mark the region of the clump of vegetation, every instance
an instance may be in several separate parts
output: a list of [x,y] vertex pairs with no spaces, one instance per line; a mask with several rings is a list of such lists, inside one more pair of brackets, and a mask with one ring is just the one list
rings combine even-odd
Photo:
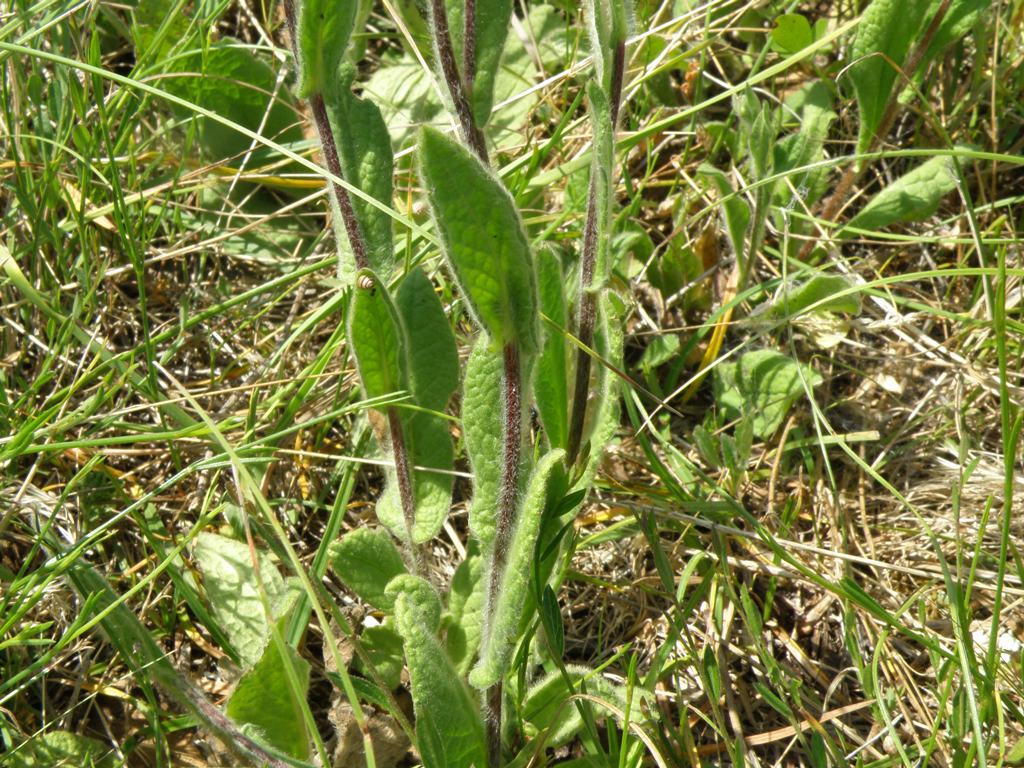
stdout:
[[1024,621],[1016,463],[1021,420],[1013,363],[1020,358],[1019,282],[1020,3],[950,0],[818,4],[605,0],[577,4],[493,0],[361,3],[289,0],[277,7],[139,0],[133,7],[17,5],[0,22],[4,161],[0,376],[0,735],[10,766],[220,764],[285,766],[1002,765],[1024,764]]

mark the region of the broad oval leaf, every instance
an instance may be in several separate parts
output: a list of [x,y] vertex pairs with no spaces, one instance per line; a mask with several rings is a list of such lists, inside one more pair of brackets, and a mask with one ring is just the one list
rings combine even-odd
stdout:
[[[242,677],[227,704],[226,713],[237,722],[255,727],[261,739],[278,750],[299,760],[305,760],[309,754],[309,737],[306,731],[302,709],[309,685],[310,664],[299,656],[288,644],[282,644],[289,658],[283,658],[276,643],[269,643],[256,666]],[[300,691],[292,691],[286,666],[290,665],[298,679]]]
[[737,363],[723,363],[715,368],[715,400],[730,420],[747,416],[753,419],[753,434],[760,438],[770,437],[781,425],[795,402],[822,382],[822,376],[812,368],[773,350],[757,350],[743,354]]
[[354,530],[329,545],[328,551],[331,565],[338,578],[363,601],[377,608],[388,611],[392,608],[392,602],[385,591],[389,583],[397,576],[407,571],[401,555],[386,530],[361,527]]
[[204,532],[199,534],[194,551],[194,557],[203,575],[205,590],[210,602],[213,614],[229,639],[243,668],[251,668],[261,657],[269,639],[270,626],[260,593],[261,585],[271,609],[270,621],[275,621],[286,613],[295,596],[268,556],[257,551],[256,556],[259,566],[258,579],[250,547],[245,543],[213,533]]
[[499,348],[513,342],[527,355],[538,348],[536,279],[530,248],[514,201],[499,179],[467,149],[437,130],[426,128],[420,134],[420,169],[446,257],[474,316]]

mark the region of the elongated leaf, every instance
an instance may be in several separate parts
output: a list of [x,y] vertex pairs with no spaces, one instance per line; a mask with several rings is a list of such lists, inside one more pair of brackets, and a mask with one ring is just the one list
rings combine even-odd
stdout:
[[213,614],[228,637],[243,668],[249,668],[256,664],[262,656],[269,638],[270,627],[260,592],[260,584],[265,591],[271,610],[270,620],[276,620],[285,614],[295,597],[268,556],[260,552],[256,553],[259,569],[258,579],[250,547],[245,543],[216,534],[203,532],[198,537],[193,556],[204,576],[204,584]]
[[299,69],[299,82],[297,90],[300,97],[307,98],[315,94],[323,94],[333,79],[337,78],[340,65],[344,58],[353,29],[359,4],[350,0],[339,2],[335,0],[301,0],[299,4],[297,26]]
[[[460,374],[456,344],[446,315],[432,284],[420,268],[415,268],[402,280],[396,295],[396,306],[406,328],[409,365],[408,378],[417,406],[442,413],[458,386]],[[418,544],[432,539],[441,529],[450,509],[453,477],[454,448],[447,419],[430,413],[416,412],[407,414],[413,449],[411,459],[413,466],[427,468],[414,470],[414,488],[417,508],[414,539]]]
[[359,278],[371,281],[373,288],[359,289],[354,292],[350,308],[348,323],[348,337],[363,388],[368,399],[377,398],[409,390],[405,374],[408,369],[405,331],[390,297],[377,276],[370,272],[365,272]]
[[793,285],[787,288],[779,299],[773,301],[770,312],[777,317],[794,318],[812,307],[814,312],[843,312],[851,314],[858,314],[861,308],[859,293],[844,293],[853,286],[852,280],[842,275],[822,274],[817,275],[798,285]]
[[486,334],[481,334],[472,349],[466,367],[462,404],[462,418],[465,447],[473,472],[473,494],[469,512],[469,523],[472,534],[486,548],[493,541],[495,533],[498,495],[500,484],[503,429],[502,418],[502,388],[503,366],[501,353],[494,351]]
[[283,658],[275,643],[269,643],[257,665],[243,676],[227,704],[226,712],[235,721],[255,727],[261,741],[299,760],[305,760],[309,755],[309,740],[302,714],[302,703],[295,698],[289,683],[285,664],[289,664],[297,675],[301,689],[298,693],[305,699],[309,686],[310,664],[299,656],[290,646],[284,645],[288,659]]
[[559,448],[547,453],[538,463],[530,481],[518,515],[518,519],[509,549],[506,568],[501,580],[501,586],[495,607],[488,612],[493,616],[491,625],[486,628],[479,661],[470,674],[469,681],[477,689],[485,689],[502,679],[507,669],[516,640],[523,609],[523,597],[527,592],[531,576],[535,547],[543,513],[549,477],[553,469],[564,460],[565,452]]
[[439,627],[441,610],[438,596],[429,583],[419,577],[405,575],[396,578],[387,589],[394,599],[396,626],[403,639],[414,707],[418,746],[425,768],[466,768],[486,765],[486,752],[484,746],[483,727],[477,707],[465,685],[458,676],[436,634]]
[[486,330],[497,347],[515,342],[526,355],[536,350],[538,343],[536,278],[529,246],[515,203],[499,179],[464,147],[435,129],[425,128],[420,135],[420,160],[421,172],[446,257],[477,322]]
[[366,603],[389,612],[393,606],[385,595],[385,589],[392,579],[406,571],[401,555],[387,532],[381,529],[357,528],[328,546],[331,565],[339,579]]
[[[988,10],[993,0],[952,0],[944,17],[930,43],[924,58],[924,65],[928,64],[946,48],[966,35],[977,22],[983,12]],[[931,19],[940,6],[942,0],[932,0],[925,17]]]
[[471,542],[471,549],[454,574],[449,595],[446,643],[447,652],[461,678],[468,674],[476,655],[482,634],[485,585],[483,578],[484,562],[477,545]]
[[[356,70],[350,65],[344,65],[340,76],[331,80],[325,95],[325,104],[336,145],[344,179],[383,204],[390,206],[392,202],[393,180],[393,156],[390,137],[379,108],[371,100],[356,98],[351,89]],[[351,196],[353,207],[367,246],[369,267],[387,282],[395,266],[392,232],[392,219],[387,213],[355,196]],[[355,269],[343,221],[335,200],[330,196],[335,209],[332,217],[339,249],[343,253],[342,277],[350,281]]]
[[740,264],[744,263],[745,255],[745,238],[750,219],[750,208],[746,200],[741,196],[735,194],[731,183],[726,175],[720,170],[709,165],[703,164],[697,169],[700,175],[710,179],[715,186],[722,200],[722,214],[729,240],[737,259]]
[[917,221],[925,219],[933,215],[944,197],[956,188],[956,180],[949,157],[939,156],[930,159],[898,179],[875,195],[856,216],[848,222],[847,227],[865,230],[878,230],[898,221]]
[[[836,116],[832,108],[833,98],[830,90],[820,81],[816,81],[801,89],[787,101],[782,113],[783,121],[787,120],[792,110],[797,112],[800,121],[798,130],[777,142],[774,148],[773,172],[784,173],[812,164],[823,159],[823,145],[828,134],[829,126]],[[801,199],[803,206],[810,206],[819,198],[826,175],[823,169],[793,173],[787,183],[781,179],[775,186],[773,197],[776,204],[782,206],[793,206],[800,210],[801,202],[794,201],[791,187]]]
[[[364,269],[357,277],[357,281],[365,279],[374,285],[368,289],[360,288],[355,291],[350,308],[348,331],[349,341],[366,397],[374,398],[409,390],[408,379],[409,364],[408,345],[405,328],[387,291],[372,272]],[[401,501],[395,466],[391,465],[386,471],[387,482],[376,506],[377,517],[395,536],[404,541],[408,539],[410,534]],[[411,413],[401,409],[396,415],[402,431],[402,440],[409,466],[415,466],[417,443],[411,424]],[[383,444],[390,438],[390,429],[379,426],[377,439]],[[414,518],[413,539],[418,541],[423,529],[418,529]],[[416,472],[412,472],[414,499],[417,491]],[[432,519],[437,506],[432,504],[426,514]],[[428,443],[421,447],[429,452],[432,446]],[[432,530],[434,526],[432,521],[427,528]],[[430,492],[425,484],[423,493]]]
[[416,401],[421,407],[442,412],[458,387],[460,375],[456,342],[443,307],[431,282],[420,268],[415,268],[402,280],[395,297],[396,306],[405,324],[409,349],[409,380]]
[[495,83],[499,72],[499,64],[504,46],[511,24],[512,0],[476,0],[476,73],[471,90],[472,105],[476,124],[482,128],[489,120],[494,100]]
[[[533,392],[540,419],[551,448],[566,448],[568,436],[568,377],[566,341],[562,332],[546,325],[543,329],[543,346],[537,362],[537,372],[534,379]],[[568,328],[568,311],[565,293],[564,277],[558,255],[550,249],[543,249],[537,255],[537,266],[541,311],[560,328]]]
[[857,148],[859,152],[866,151],[880,126],[887,105],[899,77],[897,68],[902,67],[912,44],[927,23],[925,12],[931,0],[873,0],[863,13],[850,54],[853,64],[849,73],[854,89],[860,113],[860,122]]

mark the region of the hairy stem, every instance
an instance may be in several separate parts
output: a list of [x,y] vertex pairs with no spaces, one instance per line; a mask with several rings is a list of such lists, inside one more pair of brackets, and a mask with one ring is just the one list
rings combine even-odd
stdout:
[[412,486],[412,478],[402,424],[396,408],[391,407],[386,410],[392,450],[395,466],[400,499],[408,542],[408,551],[414,573],[419,574],[421,570],[419,558],[413,536],[415,521],[415,498]]
[[592,172],[588,194],[588,206],[584,230],[579,291],[576,335],[582,346],[577,352],[576,366],[567,450],[567,465],[571,467],[576,461],[581,447],[587,407],[591,368],[591,358],[588,350],[592,348],[596,321],[596,308],[597,296],[591,288],[595,271],[597,243],[597,174]]
[[[518,345],[509,342],[503,349],[504,366],[503,389],[504,423],[502,468],[494,545],[490,564],[485,623],[489,631],[493,625],[517,512],[522,438],[522,416],[521,365]],[[485,696],[487,711],[487,735],[489,762],[490,768],[499,768],[501,761],[502,685],[500,681],[488,689]]]
[[431,0],[431,17],[440,66],[459,122],[464,141],[485,165],[490,164],[483,135],[474,122],[472,111],[467,92],[457,67],[453,50],[444,0]]
[[614,53],[612,74],[610,86],[612,91],[609,95],[610,116],[613,129],[617,124],[621,102],[625,63],[625,41],[621,40],[616,45]]
[[[567,450],[567,463],[570,467],[575,464],[582,446],[582,439],[588,403],[588,396],[592,361],[588,350],[592,349],[596,322],[597,298],[593,284],[596,263],[599,232],[598,216],[607,212],[598,212],[597,175],[592,168],[588,196],[588,202],[581,259],[576,335],[582,346],[577,351]],[[611,128],[614,134],[620,112],[625,63],[625,40],[621,40],[616,44],[613,59],[609,101]]]
[[471,99],[475,81],[476,15],[476,0],[465,0],[464,15],[463,46],[463,73],[467,97]]
[[[366,243],[347,190],[339,184],[332,181],[329,186],[340,211],[348,240],[351,248],[356,269],[369,269]],[[320,141],[326,167],[333,175],[343,178],[336,142],[331,128],[322,94],[316,93],[311,96],[309,100]]]

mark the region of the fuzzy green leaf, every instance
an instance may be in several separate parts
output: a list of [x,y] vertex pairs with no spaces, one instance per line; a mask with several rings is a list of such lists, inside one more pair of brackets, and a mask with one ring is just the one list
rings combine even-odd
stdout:
[[463,146],[436,130],[427,128],[420,133],[420,160],[421,172],[446,257],[477,322],[486,330],[498,348],[513,342],[527,355],[538,348],[536,279],[529,244],[514,201],[499,179]]
[[[534,379],[533,390],[538,413],[550,446],[554,448],[566,448],[568,437],[568,368],[566,341],[562,332],[553,327],[545,325],[543,332],[544,339],[542,349],[537,361],[537,372]],[[538,284],[541,311],[559,328],[566,328],[568,324],[568,313],[563,272],[557,253],[549,249],[543,249],[537,255]]]
[[503,430],[502,417],[502,388],[503,366],[501,354],[493,350],[486,335],[482,334],[472,348],[466,367],[462,404],[462,418],[465,447],[473,472],[473,493],[469,513],[470,532],[486,547],[493,540],[495,533],[497,502],[501,476],[500,464]]
[[586,0],[584,9],[591,52],[593,59],[596,78],[605,94],[610,94],[615,49],[619,45],[624,45],[627,37],[632,14],[632,0]]
[[270,620],[275,621],[286,613],[294,598],[285,581],[267,555],[257,551],[256,555],[259,566],[259,580],[257,577],[250,548],[246,543],[204,531],[198,537],[194,552],[194,557],[204,577],[204,583],[213,614],[229,639],[243,668],[249,668],[256,664],[262,656],[269,637],[270,627],[260,594],[260,582],[265,591],[271,612]]
[[[356,97],[351,89],[356,70],[350,65],[344,65],[340,76],[332,79],[325,94],[325,105],[337,148],[343,176],[346,181],[385,205],[391,205],[393,186],[393,154],[387,127],[377,105],[369,100]],[[369,266],[387,282],[395,266],[392,232],[392,218],[387,213],[352,195],[352,205],[366,243]],[[355,269],[343,221],[335,199],[331,196],[332,203],[335,207],[332,218],[340,251],[343,255],[342,275],[350,281]]]
[[65,731],[49,731],[33,737],[15,750],[5,755],[3,764],[9,768],[83,768],[87,765],[91,768],[113,768],[115,761],[112,751],[100,742],[94,739]]
[[932,216],[945,196],[956,188],[956,179],[949,157],[939,156],[930,159],[896,180],[873,197],[858,214],[851,219],[844,229],[878,230],[900,221],[919,221]]
[[771,310],[772,314],[778,317],[794,318],[811,308],[815,312],[843,312],[856,315],[861,309],[859,293],[846,293],[853,285],[850,279],[841,275],[820,274],[813,277],[801,284],[789,287],[780,298],[773,302]]
[[309,754],[309,741],[302,713],[302,701],[297,700],[288,681],[287,664],[296,672],[301,690],[297,692],[304,700],[309,688],[310,664],[299,656],[289,645],[284,645],[288,659],[283,658],[276,643],[269,643],[255,667],[243,676],[227,704],[226,713],[237,722],[255,727],[261,741],[299,760],[305,760]]
[[[413,543],[420,544],[434,538],[443,526],[449,512],[452,492],[453,444],[446,420],[428,413],[418,412],[402,412],[401,417],[410,465],[421,469],[413,469],[413,493],[415,501],[415,518],[412,531]],[[390,478],[384,492],[378,500],[376,511],[379,519],[401,540],[406,540],[407,534],[397,483]]]
[[300,97],[307,98],[315,94],[323,94],[338,76],[339,67],[344,58],[354,26],[359,4],[350,0],[339,2],[335,0],[300,0],[297,21],[297,45],[299,62],[299,81],[297,91]]
[[363,527],[354,530],[329,545],[330,563],[337,577],[363,601],[377,608],[388,611],[393,607],[385,593],[386,588],[392,579],[406,571],[404,562],[390,535],[384,529],[372,529]]
[[415,268],[406,275],[398,288],[395,298],[396,307],[405,324],[409,349],[409,373],[410,385],[418,405],[429,410],[443,411],[452,395],[458,387],[460,374],[456,342],[443,307],[431,282],[420,268]]
[[471,542],[471,549],[466,558],[457,568],[453,577],[449,596],[446,643],[448,653],[459,675],[464,677],[469,671],[475,658],[482,634],[485,585],[483,578],[484,562],[475,542]]
[[866,151],[880,126],[887,105],[900,75],[897,68],[902,67],[913,43],[927,21],[924,13],[931,0],[873,0],[863,13],[850,54],[852,65],[849,73],[854,89],[860,112],[860,122],[857,148],[858,152]]
[[[949,5],[947,11],[930,43],[923,60],[925,66],[932,61],[947,47],[966,35],[977,22],[983,12],[988,10],[993,0],[952,0]],[[926,19],[932,19],[943,0],[932,0],[926,15]]]
[[[290,92],[277,88],[275,70],[236,40],[223,38],[201,51],[175,59],[174,71],[189,74],[179,77],[170,76],[161,81],[161,86],[174,95],[187,99],[208,110],[285,145],[303,140],[302,131],[296,120],[295,99]],[[195,120],[199,146],[204,157],[212,161],[233,163],[253,147],[251,139],[227,126],[179,107],[173,107],[181,120]],[[256,164],[266,162],[272,153],[257,145],[249,162]],[[273,160],[281,156],[274,152]]]
[[406,375],[407,367],[407,346],[404,329],[388,293],[374,274],[367,271],[360,276],[372,281],[374,288],[355,290],[351,303],[348,322],[348,338],[366,397],[371,399],[395,394],[407,389]]
[[[377,397],[416,387],[435,407],[450,398],[451,368],[454,364],[454,343],[442,310],[425,277],[413,279],[421,285],[402,294],[401,310],[408,315],[408,326],[384,287],[378,286],[369,290],[359,289],[354,293],[349,320],[349,339],[367,397]],[[446,420],[432,414],[402,409],[399,415],[407,456],[412,467],[424,467],[411,473],[416,511],[412,534],[414,544],[432,539],[442,527],[450,506],[452,481],[453,447]],[[389,469],[387,485],[377,504],[377,517],[398,538],[405,540],[408,536],[394,469]],[[423,346],[435,353],[444,371],[437,381],[430,381]],[[409,327],[416,327],[415,337],[410,340]]]
[[[373,668],[391,690],[397,689],[401,683],[401,674],[404,667],[403,645],[401,637],[390,625],[365,626],[360,633],[360,641],[369,661]],[[355,664],[357,671],[366,672],[362,659],[357,657]]]
[[547,453],[538,463],[531,477],[520,510],[510,545],[496,606],[489,611],[493,618],[490,626],[486,627],[479,662],[469,675],[470,684],[479,689],[485,689],[501,680],[506,671],[514,648],[523,611],[523,598],[529,587],[537,538],[544,509],[549,478],[553,470],[564,460],[565,452],[559,448]]
[[819,385],[823,379],[815,370],[773,350],[757,350],[743,354],[738,362],[721,364],[715,370],[715,399],[729,420],[749,415],[753,420],[753,434],[760,438],[768,438],[780,427],[794,404],[808,391]]
[[387,590],[394,598],[396,626],[403,639],[414,707],[418,746],[425,768],[466,768],[486,765],[483,728],[479,713],[470,693],[456,672],[436,633],[440,622],[440,601],[432,586],[422,578],[407,575],[396,578]]
[[[816,81],[801,89],[788,99],[782,110],[783,121],[789,120],[794,110],[799,116],[799,129],[794,133],[787,135],[774,145],[773,172],[785,173],[814,163],[823,159],[823,145],[828,134],[829,126],[836,116],[833,110],[833,98],[829,89],[820,81]],[[804,205],[811,206],[821,194],[826,174],[825,169],[792,173],[787,181],[781,180],[776,183],[773,195],[774,202],[779,206],[802,205],[793,200],[793,189]]]

